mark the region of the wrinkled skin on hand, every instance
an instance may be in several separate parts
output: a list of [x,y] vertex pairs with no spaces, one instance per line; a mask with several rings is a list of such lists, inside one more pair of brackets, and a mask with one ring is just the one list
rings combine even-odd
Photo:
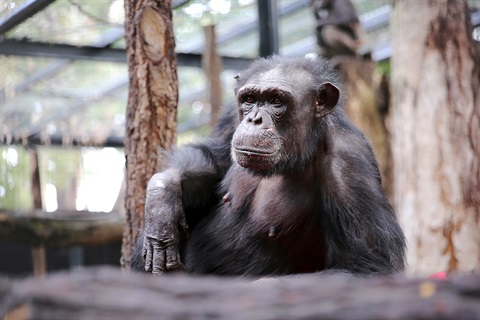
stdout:
[[179,227],[182,228],[183,235],[188,237],[188,229],[182,203],[182,193],[180,179],[180,173],[174,170],[169,170],[155,174],[150,180],[147,188],[147,192],[145,210],[145,217],[144,238],[142,254],[145,260],[145,270],[154,274],[159,275],[167,271],[179,270],[183,270],[184,267],[180,260],[179,247],[180,234]]

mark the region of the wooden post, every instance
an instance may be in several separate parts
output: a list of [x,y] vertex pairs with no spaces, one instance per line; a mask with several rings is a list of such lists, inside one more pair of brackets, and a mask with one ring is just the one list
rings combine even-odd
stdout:
[[204,27],[205,39],[205,49],[203,57],[203,67],[207,76],[209,101],[211,105],[210,122],[210,126],[213,127],[217,121],[221,111],[222,101],[222,92],[221,77],[222,63],[217,51],[215,29],[214,25],[209,25]]
[[33,200],[33,205],[34,209],[42,209],[43,204],[42,203],[41,186],[40,177],[39,162],[37,149],[33,147],[28,149],[30,157],[31,165],[31,180]]
[[[29,151],[31,162],[31,178],[34,209],[42,210],[42,201],[41,188],[40,175],[38,155],[37,149],[33,148],[30,148]],[[44,244],[37,244],[32,247],[32,258],[33,272],[35,276],[44,276],[46,273],[46,253]]]
[[41,277],[45,276],[46,272],[46,254],[45,247],[42,243],[38,245],[34,245],[32,248],[32,256],[33,272],[35,276]]

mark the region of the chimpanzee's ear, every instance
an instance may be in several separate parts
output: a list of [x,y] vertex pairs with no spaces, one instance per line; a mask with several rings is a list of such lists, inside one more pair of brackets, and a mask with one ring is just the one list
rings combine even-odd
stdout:
[[316,117],[320,118],[332,112],[339,101],[340,91],[338,87],[329,82],[326,82],[321,84],[317,90],[316,107]]

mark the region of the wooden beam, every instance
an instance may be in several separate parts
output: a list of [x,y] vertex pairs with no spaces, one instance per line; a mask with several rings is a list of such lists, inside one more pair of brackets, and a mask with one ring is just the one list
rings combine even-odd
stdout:
[[22,212],[13,212],[0,209],[0,240],[4,240],[28,243],[35,246],[40,245],[55,247],[66,247],[74,245],[100,245],[121,242],[124,223],[124,218],[118,214],[112,213],[70,212],[59,212],[49,213],[36,210],[32,213]]
[[[122,63],[126,63],[126,53],[125,49],[103,47],[91,46],[77,46],[66,44],[51,44],[47,43],[13,39],[5,39],[0,42],[0,55],[26,56],[81,60],[104,61]],[[225,69],[240,70],[246,69],[253,60],[249,58],[234,57],[222,56],[222,63]],[[182,66],[201,67],[201,55],[193,53],[177,53],[178,66]]]

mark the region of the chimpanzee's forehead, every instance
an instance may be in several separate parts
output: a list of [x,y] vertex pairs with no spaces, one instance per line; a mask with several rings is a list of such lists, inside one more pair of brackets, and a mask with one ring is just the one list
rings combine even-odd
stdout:
[[258,90],[278,89],[286,91],[297,92],[301,92],[308,89],[314,85],[314,78],[309,72],[303,69],[287,69],[275,68],[266,72],[254,75],[250,78],[240,90],[250,87],[254,87]]

